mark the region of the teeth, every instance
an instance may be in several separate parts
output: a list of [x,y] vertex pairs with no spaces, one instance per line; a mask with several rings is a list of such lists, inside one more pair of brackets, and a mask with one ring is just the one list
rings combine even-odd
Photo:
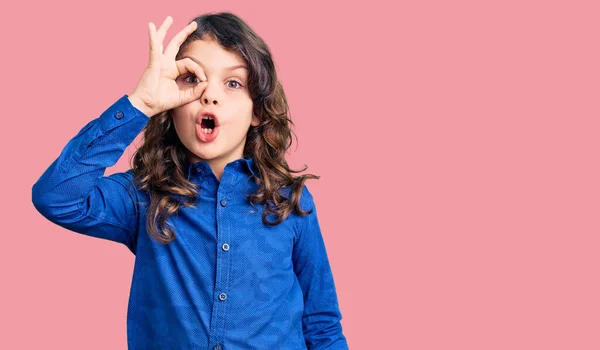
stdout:
[[202,128],[202,130],[201,128],[202,132],[209,134],[213,132],[213,129],[211,128]]

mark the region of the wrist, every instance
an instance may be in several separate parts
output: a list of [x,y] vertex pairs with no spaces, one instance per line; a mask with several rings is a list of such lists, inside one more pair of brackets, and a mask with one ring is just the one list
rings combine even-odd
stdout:
[[146,116],[151,117],[155,114],[148,106],[137,94],[133,93],[127,96],[131,104],[137,109],[144,113]]

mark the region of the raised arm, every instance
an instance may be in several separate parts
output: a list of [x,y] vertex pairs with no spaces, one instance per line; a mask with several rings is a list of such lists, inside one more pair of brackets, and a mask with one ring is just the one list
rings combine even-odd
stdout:
[[[35,207],[44,217],[57,224],[76,232],[124,243],[135,255],[135,247],[139,210],[132,170],[103,177],[106,168],[115,164],[124,152],[153,116],[188,103],[199,97],[207,86],[207,78],[200,66],[188,58],[176,61],[176,55],[182,43],[198,27],[195,21],[188,24],[172,38],[165,48],[162,42],[173,20],[169,15],[157,31],[153,22],[148,23],[149,45],[149,62],[133,93],[122,97],[96,119],[92,120],[68,143],[59,156],[42,175],[32,188],[32,200]],[[177,77],[191,72],[202,78],[202,82],[187,88],[180,88],[176,81]]]
[[132,104],[128,95],[124,95],[97,118],[89,122],[67,144],[58,157],[46,170],[32,187],[32,202],[36,209],[46,218],[56,224],[75,232],[123,243],[135,254],[135,238],[139,216],[136,192],[133,183],[133,174],[131,170],[103,177],[106,168],[115,164],[150,119]]

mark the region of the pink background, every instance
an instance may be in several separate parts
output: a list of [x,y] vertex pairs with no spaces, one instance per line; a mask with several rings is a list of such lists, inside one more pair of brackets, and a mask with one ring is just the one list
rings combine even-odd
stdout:
[[[298,144],[294,141],[289,158],[291,165],[322,177],[308,182],[319,207],[320,219],[338,291],[344,331],[351,349],[600,349],[600,267],[599,64],[599,7],[595,1],[496,1],[496,5],[480,1],[410,1],[394,7],[383,1],[291,3],[172,1],[152,3],[145,1],[107,1],[95,6],[84,2],[22,2],[1,5],[3,126],[2,149],[3,223],[0,349],[126,349],[126,314],[134,257],[123,245],[74,233],[46,221],[31,203],[31,187],[79,129],[136,86],[148,60],[148,21],[159,25],[168,14],[175,19],[165,42],[193,18],[205,12],[229,10],[244,18],[269,44],[290,103]],[[105,175],[127,170],[134,144]]]

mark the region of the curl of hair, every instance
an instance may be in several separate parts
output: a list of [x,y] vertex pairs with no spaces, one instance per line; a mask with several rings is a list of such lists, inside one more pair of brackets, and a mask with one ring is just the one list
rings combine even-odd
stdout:
[[[205,14],[194,19],[198,24],[197,28],[180,47],[176,60],[182,56],[189,44],[195,40],[213,40],[226,50],[237,54],[249,65],[248,87],[253,103],[253,111],[260,121],[260,125],[249,128],[244,149],[244,158],[252,157],[259,172],[253,179],[258,186],[256,192],[248,196],[249,203],[265,205],[262,220],[265,225],[275,226],[284,221],[292,211],[301,216],[308,215],[313,211],[303,211],[299,205],[303,186],[308,179],[317,179],[321,177],[311,174],[292,176],[307,169],[291,170],[285,159],[285,154],[292,143],[293,126],[285,93],[279,80],[268,46],[243,20],[228,11],[214,14]],[[198,185],[188,180],[186,172],[189,165],[186,148],[181,142],[176,132],[170,110],[154,115],[143,130],[143,143],[133,156],[132,166],[136,188],[148,193],[150,199],[146,224],[147,232],[160,243],[167,244],[175,239],[176,233],[166,219],[177,212],[181,205],[185,207],[195,207],[195,202],[200,199]],[[279,191],[288,185],[290,189],[290,195],[284,196]],[[271,213],[278,219],[273,222],[266,220]]]

